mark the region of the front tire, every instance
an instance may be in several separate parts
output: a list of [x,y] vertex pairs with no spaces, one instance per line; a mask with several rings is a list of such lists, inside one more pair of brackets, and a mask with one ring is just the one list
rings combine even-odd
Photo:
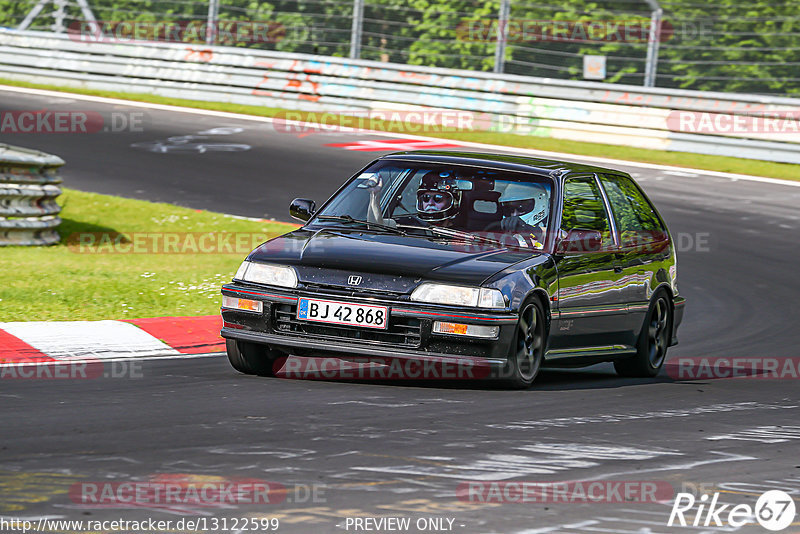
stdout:
[[665,360],[671,334],[672,322],[672,309],[668,296],[664,290],[658,292],[649,307],[637,344],[637,353],[634,357],[613,362],[615,369],[620,376],[629,377],[651,378],[657,376],[661,369]]
[[505,370],[505,386],[516,389],[525,389],[531,386],[539,372],[544,356],[547,338],[546,317],[538,300],[534,298],[524,304],[521,310],[516,332],[509,351],[508,360]]
[[233,368],[241,373],[246,374],[271,377],[275,375],[277,361],[282,355],[282,353],[271,350],[264,345],[231,339],[226,339],[226,349],[228,358]]

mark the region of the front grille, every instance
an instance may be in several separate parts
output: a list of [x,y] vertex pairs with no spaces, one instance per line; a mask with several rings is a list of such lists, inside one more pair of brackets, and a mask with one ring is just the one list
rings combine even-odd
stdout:
[[278,304],[273,307],[272,325],[276,333],[299,336],[309,336],[322,339],[349,339],[367,343],[386,344],[400,347],[419,348],[421,344],[421,321],[415,318],[390,316],[388,330],[382,330],[302,321],[297,319],[297,304]]
[[373,298],[377,296],[384,299],[401,300],[407,300],[407,297],[401,292],[382,289],[355,287],[339,286],[327,284],[303,282],[303,288],[314,293],[325,294],[339,296],[360,297]]

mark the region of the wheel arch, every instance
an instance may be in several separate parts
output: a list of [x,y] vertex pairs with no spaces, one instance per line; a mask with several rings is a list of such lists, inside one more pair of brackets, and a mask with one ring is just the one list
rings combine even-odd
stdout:
[[[656,287],[652,292],[648,304],[648,312],[653,304],[655,296],[663,290],[666,295],[669,308],[669,319],[670,323],[669,327],[670,333],[670,342],[669,346],[671,346],[675,343],[672,343],[675,319],[675,298],[673,290],[669,283],[663,282]],[[644,329],[647,318],[647,312],[645,314],[642,325],[642,329]],[[641,335],[641,329],[638,334]]]
[[659,291],[664,290],[668,297],[668,301],[670,308],[670,313],[671,321],[674,316],[675,296],[673,290],[670,284],[666,282],[662,282],[653,290],[650,299],[649,305],[653,303],[653,298]]
[[526,296],[523,300],[522,305],[532,299],[537,299],[539,302],[546,317],[546,330],[545,334],[549,340],[549,334],[552,318],[552,313],[549,296],[544,288],[540,287],[534,287]]

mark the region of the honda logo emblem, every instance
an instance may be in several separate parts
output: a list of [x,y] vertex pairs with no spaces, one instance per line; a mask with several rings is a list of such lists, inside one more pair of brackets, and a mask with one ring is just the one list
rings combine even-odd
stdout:
[[357,275],[350,275],[348,278],[348,284],[351,285],[358,285],[362,282],[362,277]]

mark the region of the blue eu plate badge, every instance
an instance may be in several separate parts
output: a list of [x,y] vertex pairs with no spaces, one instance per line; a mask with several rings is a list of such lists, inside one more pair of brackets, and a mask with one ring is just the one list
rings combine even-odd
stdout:
[[308,309],[309,303],[307,299],[299,299],[298,312],[298,319],[308,319]]

